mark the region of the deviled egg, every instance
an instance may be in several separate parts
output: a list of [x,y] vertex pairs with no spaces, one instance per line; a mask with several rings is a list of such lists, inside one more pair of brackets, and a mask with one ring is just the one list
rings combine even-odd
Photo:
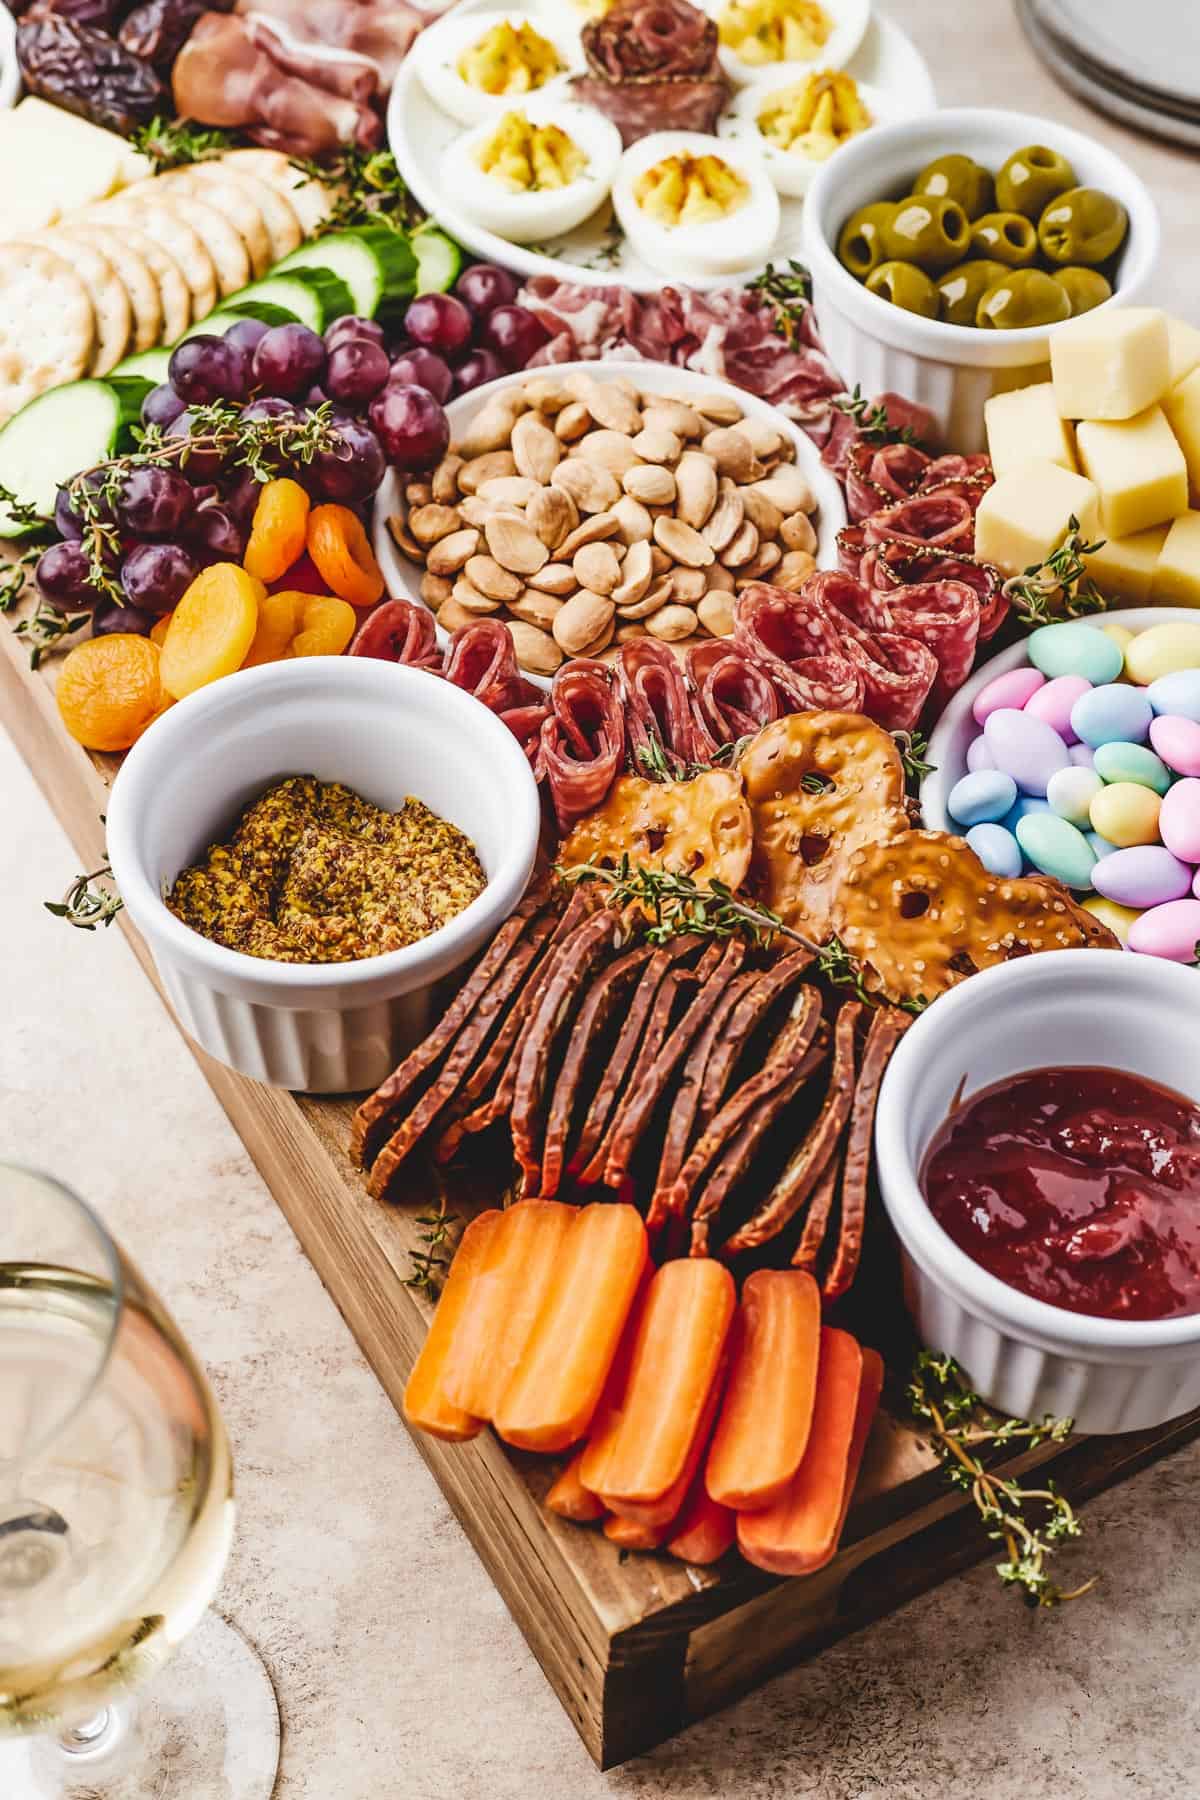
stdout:
[[721,62],[730,79],[739,84],[756,81],[769,73],[779,74],[782,82],[817,68],[840,69],[857,51],[870,21],[870,0],[701,0],[705,10],[717,21]]
[[779,201],[762,157],[742,145],[701,133],[680,131],[650,134],[625,150],[613,187],[613,203],[619,222],[632,248],[650,266],[683,281],[696,274],[703,276],[737,271],[761,263],[772,250],[780,225]]
[[761,154],[773,183],[782,195],[801,196],[819,167],[841,146],[870,127],[896,116],[896,109],[882,91],[856,82],[843,71],[821,70],[781,86],[776,76],[741,89],[720,128],[722,137],[751,146]]
[[520,11],[452,14],[431,25],[417,37],[409,54],[418,78],[432,102],[465,125],[476,124],[531,96],[565,92],[568,75],[580,66],[578,34],[540,14]]
[[595,108],[546,95],[492,117],[455,140],[446,150],[441,166],[442,180],[461,208],[477,224],[516,244],[529,243],[562,236],[587,219],[608,196],[620,163],[622,147],[618,129]]

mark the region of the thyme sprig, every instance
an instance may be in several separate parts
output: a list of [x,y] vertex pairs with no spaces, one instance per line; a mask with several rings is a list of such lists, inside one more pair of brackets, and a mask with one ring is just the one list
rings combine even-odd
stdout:
[[149,123],[136,127],[131,135],[132,146],[150,160],[153,174],[219,157],[236,147],[238,139],[230,132],[222,129],[199,126],[188,120],[171,119],[157,114]]
[[333,189],[332,209],[321,227],[325,232],[374,225],[386,227],[404,236],[426,222],[427,214],[413,196],[400,173],[393,154],[387,149],[369,150],[344,144],[330,160],[292,158],[292,164],[308,181],[324,183]]
[[34,504],[21,499],[9,488],[0,481],[0,509],[14,525],[34,532],[36,540],[0,569],[0,613],[9,612],[25,598],[30,588],[34,569],[42,553],[44,537],[53,530],[53,520],[40,512]]
[[[60,902],[43,902],[47,911],[76,928],[92,932],[98,925],[108,927],[123,908],[124,903],[112,883],[112,869],[106,861],[98,870],[76,876]],[[93,887],[97,882],[103,885]]]
[[924,734],[917,730],[907,731],[898,730],[891,733],[899,750],[906,780],[915,783],[934,771],[937,766],[926,760],[928,741]]
[[835,932],[819,949],[816,973],[835,987],[848,989],[864,1005],[873,1008],[886,1004],[895,1004],[899,1010],[918,1015],[931,1003],[926,996],[920,995],[897,1002],[885,1002],[879,994],[868,987],[864,967]]
[[863,440],[869,443],[880,445],[892,443],[915,445],[918,440],[911,425],[893,427],[885,401],[879,400],[870,403],[862,393],[860,385],[856,384],[852,393],[835,396],[830,403],[833,407],[854,421]]
[[811,304],[811,278],[806,266],[791,258],[785,268],[769,263],[764,271],[747,284],[748,290],[758,295],[770,308],[774,316],[775,328],[791,349],[798,346],[805,318]]
[[459,1216],[448,1209],[446,1189],[441,1186],[437,1211],[417,1215],[416,1224],[421,1227],[422,1248],[409,1250],[411,1273],[403,1285],[434,1300],[438,1297],[442,1280],[451,1263],[456,1245],[453,1239],[453,1227],[459,1223]]
[[1029,565],[1021,574],[1006,581],[1002,590],[1011,602],[1014,617],[1031,630],[1049,623],[1107,609],[1108,601],[1087,573],[1085,558],[1103,547],[1104,539],[1084,543],[1078,518],[1072,514],[1063,543],[1042,562]]
[[29,649],[29,662],[32,669],[38,669],[46,652],[59,646],[64,640],[91,622],[92,614],[90,609],[66,614],[39,595],[34,612],[18,622],[14,629]]
[[984,1406],[953,1358],[922,1349],[917,1357],[906,1392],[912,1414],[928,1428],[932,1447],[941,1460],[950,1484],[970,1497],[990,1538],[1004,1545],[1007,1556],[995,1567],[1002,1584],[1017,1588],[1029,1607],[1053,1607],[1084,1595],[1095,1585],[1095,1578],[1068,1590],[1061,1589],[1051,1578],[1045,1564],[1063,1542],[1082,1536],[1082,1522],[1051,1480],[1043,1487],[1030,1487],[988,1469],[979,1452],[994,1446],[1018,1445],[1030,1450],[1046,1442],[1063,1443],[1070,1435],[1074,1421],[1046,1416],[1040,1423],[997,1417]]
[[556,872],[570,886],[593,882],[608,888],[609,905],[638,907],[652,919],[645,938],[652,944],[661,944],[678,935],[693,934],[713,939],[727,939],[739,931],[746,931],[757,945],[768,946],[776,934],[787,936],[817,955],[819,948],[813,941],[785,924],[776,913],[735,895],[727,885],[717,880],[705,885],[671,871],[634,865],[626,853],[615,867],[604,867],[592,862],[571,866],[557,865]]
[[749,734],[716,748],[708,760],[686,761],[668,752],[658,731],[652,729],[648,732],[646,744],[637,746],[633,759],[637,766],[635,770],[654,780],[686,782],[707,771],[716,768],[730,768],[736,764],[745,748],[752,741]]

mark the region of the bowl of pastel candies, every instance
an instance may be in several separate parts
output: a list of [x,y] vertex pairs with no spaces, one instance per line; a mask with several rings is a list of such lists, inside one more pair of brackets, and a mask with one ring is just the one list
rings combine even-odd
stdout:
[[990,662],[957,694],[931,738],[929,756],[935,767],[921,787],[925,825],[962,834],[991,873],[1005,878],[1038,872],[1061,881],[1132,950],[1190,964],[1200,960],[1200,611],[1152,607],[1049,624]]

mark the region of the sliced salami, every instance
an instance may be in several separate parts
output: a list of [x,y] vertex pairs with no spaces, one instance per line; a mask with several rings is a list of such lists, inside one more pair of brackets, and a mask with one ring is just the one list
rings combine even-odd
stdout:
[[565,666],[556,677],[551,692],[551,712],[542,726],[535,771],[547,781],[560,833],[565,833],[575,820],[601,803],[622,766],[625,746],[624,709],[606,665],[581,658]]
[[689,764],[702,759],[704,749],[697,736],[683,670],[670,648],[648,635],[622,645],[616,661],[616,689],[624,708],[626,753],[631,767],[638,773],[646,773],[648,754],[658,745],[677,778]]
[[891,540],[933,545],[946,550],[961,549],[970,552],[974,544],[974,509],[962,495],[943,486],[874,513],[863,522],[867,544]]
[[707,735],[712,749],[753,734],[782,714],[780,697],[767,669],[743,647],[729,639],[714,639],[694,645],[688,652],[687,670],[694,720]]
[[512,638],[506,627],[496,618],[481,618],[455,631],[446,654],[444,673],[447,680],[469,692],[496,713],[522,703],[530,687],[519,671]]
[[434,617],[427,607],[404,600],[387,600],[373,610],[359,627],[349,647],[348,654],[388,661],[438,674],[442,673],[442,655],[437,643]]
[[847,506],[852,521],[857,522],[897,500],[903,500],[916,492],[930,463],[930,456],[914,446],[898,443],[877,446],[860,439],[850,450],[847,457],[845,479]]

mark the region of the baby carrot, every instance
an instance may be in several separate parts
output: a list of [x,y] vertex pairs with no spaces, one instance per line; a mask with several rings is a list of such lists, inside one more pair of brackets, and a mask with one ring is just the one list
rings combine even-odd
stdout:
[[467,1309],[448,1350],[442,1379],[444,1390],[453,1403],[474,1417],[490,1420],[511,1377],[518,1368],[543,1304],[552,1290],[563,1245],[574,1219],[574,1209],[562,1203],[531,1199],[518,1202],[504,1211],[493,1233]]
[[583,1454],[579,1451],[560,1473],[548,1492],[545,1503],[548,1509],[563,1517],[578,1523],[589,1523],[605,1517],[605,1508],[597,1497],[584,1488],[579,1478],[579,1469]]
[[446,1359],[460,1324],[472,1302],[477,1278],[486,1258],[491,1239],[503,1215],[496,1209],[480,1213],[465,1229],[445,1283],[428,1334],[412,1370],[404,1393],[403,1406],[408,1424],[443,1438],[460,1441],[479,1434],[483,1421],[450,1402],[441,1381]]
[[610,1394],[587,1447],[581,1471],[584,1483],[611,1506],[614,1500],[642,1505],[662,1500],[684,1470],[720,1367],[736,1297],[730,1271],[713,1259],[689,1258],[666,1263],[650,1280],[637,1320],[626,1380]]
[[871,1428],[881,1395],[884,1373],[884,1364],[878,1352],[871,1348],[862,1346],[863,1370],[844,1487],[841,1511],[834,1540],[835,1551],[840,1542]]
[[687,1451],[684,1463],[677,1477],[657,1500],[646,1502],[604,1495],[604,1503],[617,1515],[648,1526],[656,1526],[676,1520],[686,1503],[711,1440],[725,1381],[726,1359],[723,1354],[721,1362],[710,1386],[701,1416]]
[[661,1547],[665,1542],[672,1528],[670,1522],[657,1527],[645,1525],[613,1515],[604,1520],[603,1530],[605,1537],[625,1550],[652,1551]]
[[576,1210],[557,1259],[553,1284],[521,1358],[492,1416],[495,1429],[506,1442],[533,1451],[560,1452],[578,1441],[590,1426],[645,1269],[647,1256],[646,1230],[639,1213],[631,1205],[598,1203]]
[[759,1270],[745,1280],[733,1335],[734,1346],[731,1370],[706,1467],[706,1486],[715,1502],[738,1511],[764,1509],[783,1493],[804,1456],[812,1418],[820,1341],[820,1295],[814,1277],[800,1270]]
[[673,1533],[666,1546],[671,1555],[686,1562],[703,1565],[719,1561],[730,1549],[736,1540],[736,1516],[732,1510],[715,1502],[708,1493],[702,1476],[695,1480],[685,1506],[671,1526]]
[[810,1574],[832,1559],[840,1533],[864,1378],[864,1357],[858,1343],[844,1331],[826,1327],[821,1332],[816,1395],[811,1431],[804,1457],[783,1495],[762,1511],[738,1513],[737,1542],[744,1558],[759,1567],[781,1575]]

